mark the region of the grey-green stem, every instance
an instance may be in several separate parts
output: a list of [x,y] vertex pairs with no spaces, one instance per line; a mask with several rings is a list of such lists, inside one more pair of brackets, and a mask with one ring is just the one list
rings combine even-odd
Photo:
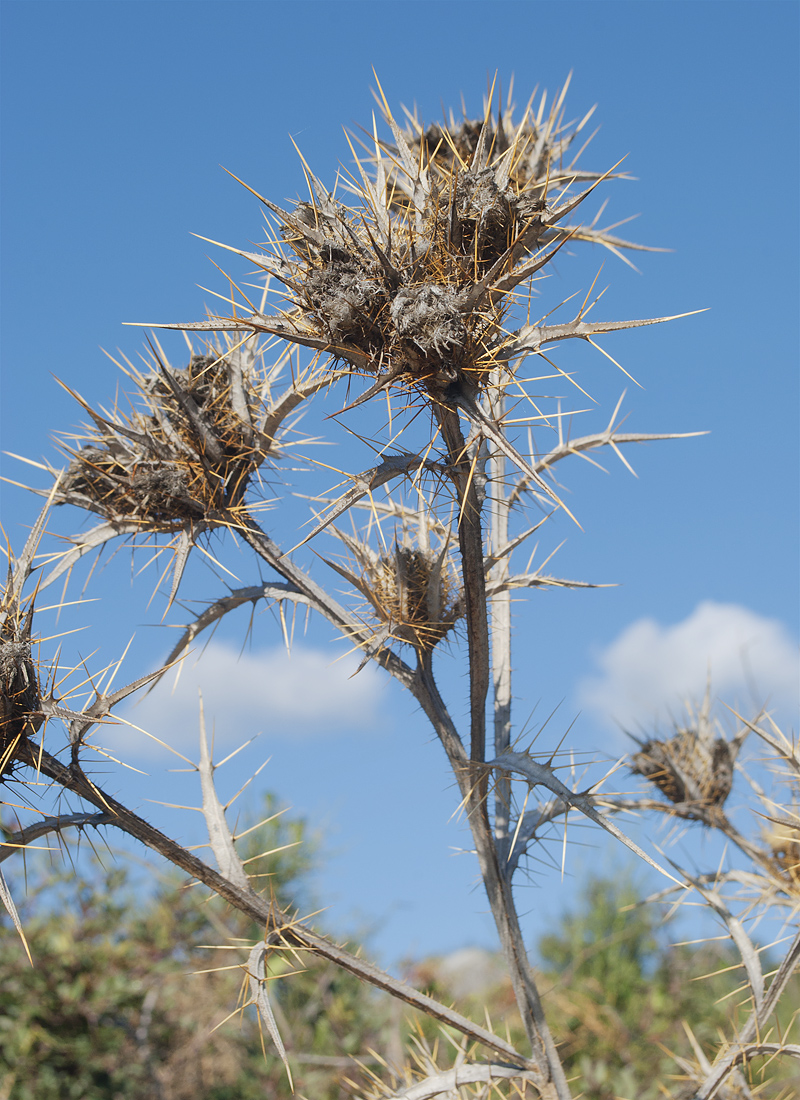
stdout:
[[[450,476],[455,487],[459,508],[459,540],[466,613],[470,684],[470,757],[468,762],[462,752],[456,758],[447,747],[455,742],[445,729],[442,739],[458,782],[470,824],[482,875],[519,1008],[535,1061],[549,1081],[542,1095],[569,1100],[570,1091],[556,1048],[549,1031],[531,965],[527,955],[509,880],[503,871],[488,815],[489,774],[485,767],[486,705],[490,676],[490,654],[481,511],[482,506],[474,464],[468,454],[457,411],[435,401],[433,405],[447,451]],[[431,698],[438,697],[429,654],[420,659],[420,670]]]

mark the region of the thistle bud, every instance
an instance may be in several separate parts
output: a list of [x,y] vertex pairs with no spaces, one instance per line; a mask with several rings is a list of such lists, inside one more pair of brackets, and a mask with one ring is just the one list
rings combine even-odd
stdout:
[[420,517],[417,531],[413,532],[404,524],[401,537],[382,553],[375,552],[367,543],[334,529],[335,534],[344,542],[354,560],[350,568],[332,562],[328,563],[369,601],[369,618],[378,623],[377,636],[396,640],[411,645],[420,653],[430,653],[453,628],[464,613],[463,594],[456,568],[449,554],[449,540],[445,534],[438,549],[430,546],[426,518]]

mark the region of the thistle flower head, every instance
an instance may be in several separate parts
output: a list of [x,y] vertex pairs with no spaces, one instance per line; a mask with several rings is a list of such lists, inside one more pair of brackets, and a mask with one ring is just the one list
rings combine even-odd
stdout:
[[443,552],[438,554],[432,550],[396,543],[389,552],[380,556],[371,568],[362,573],[362,584],[368,574],[371,587],[370,598],[377,616],[391,628],[393,636],[412,645],[419,650],[430,651],[443,639],[463,613],[459,588],[450,563],[443,563]]
[[[257,308],[239,287],[230,294],[230,315],[211,315],[206,321],[158,325],[185,331],[242,331],[265,333],[333,357],[343,372],[371,376],[374,382],[349,407],[398,386],[418,406],[429,407],[440,424],[456,411],[508,458],[553,502],[564,505],[507,438],[505,414],[497,401],[508,385],[517,384],[516,363],[527,355],[544,355],[543,346],[575,337],[592,342],[595,335],[671,319],[586,322],[594,284],[573,321],[509,326],[515,305],[531,301],[531,281],[569,240],[596,241],[615,252],[635,246],[591,225],[568,224],[567,220],[599,183],[615,174],[580,171],[565,153],[590,116],[574,124],[563,120],[564,90],[546,113],[544,96],[534,111],[532,100],[519,123],[514,122],[511,106],[495,111],[490,93],[483,119],[426,128],[412,115],[405,131],[398,126],[381,91],[380,106],[393,140],[379,139],[376,125],[367,155],[360,159],[351,141],[356,170],[339,178],[348,201],[327,190],[303,161],[311,197],[286,210],[253,191],[268,210],[269,237],[258,252],[222,245],[283,285],[280,309],[266,313],[266,294]],[[592,182],[576,194],[571,189],[578,179]],[[451,462],[455,436],[448,428]]]
[[693,805],[693,815],[701,819],[714,809],[723,807],[732,787],[734,766],[740,743],[716,736],[714,727],[709,718],[707,705],[703,706],[689,726],[678,728],[674,736],[664,741],[652,739],[641,744],[640,752],[633,754],[631,770],[654,784],[672,803]]
[[[486,169],[471,178],[468,169],[488,149],[491,164],[505,163],[509,183],[508,196],[529,213],[544,209],[549,191],[568,188],[576,182],[598,180],[602,174],[578,168],[577,163],[582,149],[568,162],[568,153],[595,111],[592,107],[580,121],[565,121],[563,109],[569,83],[569,78],[548,109],[546,93],[533,93],[519,122],[514,121],[513,83],[504,107],[500,93],[495,117],[493,113],[494,87],[484,101],[484,117],[468,117],[465,109],[460,121],[450,110],[447,121],[424,126],[416,112],[406,112],[408,122],[402,132],[407,145],[439,180],[448,183],[454,172],[467,170],[467,189],[473,191],[474,198],[490,206],[500,197]],[[403,195],[410,199],[405,173],[397,172],[392,175],[393,201],[399,206],[403,204]],[[391,123],[385,101],[380,104],[384,116]]]
[[171,368],[159,352],[153,351],[148,372],[131,370],[145,409],[108,419],[87,408],[94,425],[79,448],[67,448],[71,461],[61,486],[59,500],[68,500],[114,521],[132,521],[145,530],[172,532],[213,520],[221,511],[235,509],[242,501],[252,474],[271,452],[273,441],[257,430],[260,379],[252,356],[235,346],[222,351],[210,346],[203,355],[192,354],[185,369]]
[[26,612],[14,592],[13,586],[9,584],[0,601],[0,779],[11,771],[20,741],[38,731],[43,721],[39,680],[31,649],[31,633],[32,605]]
[[386,109],[398,145],[389,147],[376,141],[373,176],[363,169],[361,181],[352,187],[361,205],[350,208],[327,193],[309,172],[314,196],[312,203],[299,203],[292,213],[267,203],[277,217],[284,248],[269,267],[287,286],[293,311],[287,319],[301,338],[317,339],[354,369],[421,386],[436,396],[455,383],[479,385],[489,371],[502,362],[504,301],[518,280],[514,270],[519,258],[538,247],[551,225],[545,196],[547,182],[510,175],[531,140],[523,126],[503,149],[488,140],[491,129],[488,118],[470,161],[461,160],[452,141],[431,146],[423,134],[413,150]]
[[[376,389],[401,384],[440,400],[478,391],[496,368],[507,372],[510,358],[519,352],[503,325],[518,288],[547,264],[564,241],[577,236],[616,247],[628,245],[597,230],[561,224],[593,188],[571,197],[568,190],[576,180],[600,181],[611,173],[581,172],[565,162],[566,150],[588,120],[573,124],[563,122],[563,91],[548,113],[529,104],[519,124],[513,122],[511,108],[499,109],[495,120],[490,96],[484,119],[424,128],[412,115],[406,131],[397,125],[381,92],[382,112],[395,140],[391,144],[376,137],[364,164],[356,157],[358,177],[351,176],[344,185],[356,198],[350,205],[328,192],[306,165],[311,197],[288,211],[259,196],[275,220],[275,232],[260,254],[232,249],[283,283],[287,305],[276,317],[235,302],[237,324],[332,354],[353,371],[377,376]],[[195,324],[167,326],[185,329],[225,329],[234,321],[219,317]]]
[[[348,567],[329,562],[348,581],[368,600],[370,618],[378,624],[376,637],[381,643],[389,638],[411,645],[420,653],[431,653],[464,614],[463,595],[459,577],[449,551],[449,534],[438,524],[431,525],[429,516],[419,513],[413,526],[404,520],[392,543],[384,545],[380,553],[372,549],[366,540],[352,537],[340,531],[335,532],[344,543],[353,558]],[[430,543],[431,526],[436,528],[436,546]]]

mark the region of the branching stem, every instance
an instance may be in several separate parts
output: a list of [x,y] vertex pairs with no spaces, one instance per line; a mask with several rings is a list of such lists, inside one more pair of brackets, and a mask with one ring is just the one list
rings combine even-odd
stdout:
[[[436,727],[450,760],[466,807],[482,875],[519,1008],[535,1061],[548,1080],[547,1092],[560,1100],[568,1100],[570,1092],[558,1054],[548,1028],[532,968],[528,959],[509,881],[503,872],[488,815],[488,771],[480,766],[485,763],[486,707],[490,676],[489,636],[481,513],[482,504],[474,463],[470,460],[457,412],[441,404],[433,404],[448,453],[448,462],[459,505],[459,544],[466,611],[470,685],[470,767],[462,754],[451,753],[452,736],[448,729]],[[440,697],[433,678],[430,655],[420,658],[420,672],[431,699]]]
[[[457,411],[435,402],[434,407],[448,452],[449,471],[456,490],[460,513],[458,528],[468,639],[470,690],[470,756],[473,763],[485,762],[486,704],[489,685],[489,644],[480,499],[473,466],[469,459]],[[479,781],[485,790],[487,779],[482,775]]]

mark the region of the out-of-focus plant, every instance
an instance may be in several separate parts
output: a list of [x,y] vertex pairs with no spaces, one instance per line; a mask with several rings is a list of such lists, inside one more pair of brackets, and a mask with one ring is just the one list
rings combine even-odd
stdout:
[[[84,873],[77,874],[60,852],[50,856],[31,860],[23,918],[36,950],[32,969],[10,930],[0,940],[0,983],[4,992],[0,1021],[0,1094],[8,1100],[58,1100],[91,1096],[95,1100],[200,1100],[292,1096],[289,1080],[277,1055],[266,1058],[256,1018],[233,1012],[246,976],[231,959],[245,960],[259,931],[245,916],[215,899],[202,899],[172,874],[151,892],[130,880],[133,869],[122,855],[106,870],[98,860]],[[273,965],[273,977],[293,970],[292,980],[278,982],[273,1002],[297,1085],[303,1094],[335,1100],[342,1072],[358,1074],[352,1057],[371,1047],[389,1050],[395,1025],[385,999],[333,964],[306,958],[303,968],[283,960]],[[276,812],[275,798],[265,799],[266,822],[240,843],[252,875],[262,876],[279,902],[287,902],[307,891],[313,844],[303,821]]]
[[[38,774],[95,807],[96,813],[24,827],[7,844],[24,847],[34,835],[71,826],[111,823],[150,846],[264,929],[245,961],[249,995],[288,1071],[289,1061],[268,990],[276,961],[314,954],[462,1034],[448,1065],[421,1046],[415,1065],[377,1083],[380,1095],[432,1096],[459,1089],[479,1095],[513,1091],[564,1100],[572,1094],[559,1051],[521,931],[513,883],[522,865],[555,836],[565,841],[567,818],[579,814],[667,876],[683,896],[690,888],[719,916],[743,960],[753,1011],[738,1031],[680,1068],[698,1099],[746,1086],[742,1070],[753,1058],[798,1052],[770,1023],[800,951],[796,938],[769,982],[729,889],[739,870],[698,877],[647,853],[618,825],[622,812],[654,811],[719,830],[755,864],[747,884],[756,905],[796,905],[796,794],[774,803],[775,789],[760,792],[766,839],[748,840],[724,814],[741,744],[750,731],[763,741],[796,793],[797,748],[764,721],[744,723],[731,741],[714,731],[706,708],[688,728],[642,744],[630,763],[660,794],[622,799],[560,774],[557,749],[539,755],[521,746],[512,716],[511,600],[531,588],[590,586],[516,563],[518,553],[553,513],[568,512],[553,472],[562,459],[671,436],[620,431],[617,406],[605,428],[577,438],[565,432],[562,399],[541,396],[539,382],[574,383],[553,357],[566,340],[583,340],[615,362],[597,340],[606,334],[674,319],[594,321],[594,282],[569,320],[553,321],[557,300],[538,307],[538,282],[567,244],[596,243],[618,256],[636,246],[578,218],[593,191],[621,174],[584,170],[579,140],[589,120],[565,121],[563,90],[548,109],[544,95],[515,120],[512,104],[488,95],[483,116],[427,127],[412,114],[399,126],[381,92],[379,103],[389,137],[373,135],[332,192],[305,166],[310,198],[287,210],[263,197],[269,237],[259,250],[228,249],[256,269],[257,293],[231,279],[225,310],[202,321],[151,326],[193,334],[187,363],[175,366],[154,336],[144,371],[122,362],[139,395],[130,413],[87,411],[91,422],[67,449],[67,467],[54,473],[47,506],[71,504],[100,516],[99,526],[69,539],[66,551],[38,554],[44,518],[10,568],[1,621],[2,777],[24,784]],[[244,540],[269,578],[217,597],[186,627],[169,660],[179,660],[195,638],[243,603],[275,606],[281,626],[299,607],[312,610],[413,695],[443,746],[457,785],[524,1030],[526,1050],[333,943],[259,887],[243,862],[216,791],[202,720],[198,772],[216,870],[148,824],[95,783],[83,763],[112,707],[164,669],[114,692],[99,679],[89,704],[70,710],[55,693],[56,671],[36,664],[31,650],[33,600],[85,555],[122,536],[169,554],[167,603],[174,601],[192,547],[207,549],[211,532]],[[334,417],[371,456],[334,491],[320,490],[311,471],[301,486],[317,505],[313,530],[292,548],[278,544],[258,522],[267,486],[298,439],[295,420],[313,397],[346,382],[345,406]],[[436,678],[443,663],[464,657],[468,672],[464,699],[448,707]],[[291,555],[305,543],[333,537],[345,554],[304,569]],[[42,744],[43,723],[58,719],[67,727],[67,764]],[[348,583],[356,595],[340,601],[321,578]],[[3,885],[5,907],[18,920],[9,892]],[[349,513],[351,531],[336,526]]]
[[[641,903],[643,888],[622,867],[609,878],[586,877],[576,905],[551,921],[553,929],[539,939],[537,971],[565,1068],[575,1093],[593,1100],[614,1100],[617,1096],[651,1100],[664,1096],[665,1085],[679,1093],[684,1091],[675,1059],[693,1059],[695,1043],[705,1050],[713,1050],[721,1034],[741,1023],[739,956],[734,946],[721,942],[670,944],[675,928],[654,905]],[[513,1040],[521,1041],[521,1026],[514,1008],[513,992],[499,957],[475,949],[415,962],[409,972],[413,980],[442,999],[457,997],[458,1006],[470,1014],[486,1013],[495,1023],[507,1027]],[[766,1064],[763,1058],[754,1075],[756,1096],[786,1097],[797,1084],[790,1062]],[[800,996],[800,985],[796,973],[775,1013],[778,1027],[787,1031]],[[436,1040],[435,1029],[426,1027],[424,1036],[430,1047]]]

